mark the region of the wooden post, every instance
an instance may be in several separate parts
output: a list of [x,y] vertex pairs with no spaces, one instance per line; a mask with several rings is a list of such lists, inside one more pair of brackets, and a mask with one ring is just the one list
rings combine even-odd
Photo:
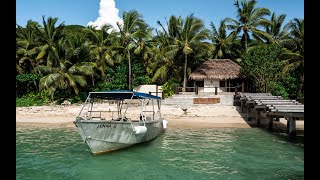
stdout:
[[256,111],[256,126],[259,127],[260,125],[260,110],[256,110],[258,109],[254,110]]
[[174,90],[175,94],[179,94],[179,87],[174,87]]
[[158,96],[158,85],[156,85],[156,96]]
[[297,118],[290,116],[289,119],[289,125],[290,123],[288,135],[290,140],[294,139],[292,140],[296,139],[296,121],[295,119]]
[[215,86],[215,95],[217,95],[217,86]]
[[243,99],[242,101],[240,96],[241,108],[241,113],[243,113],[244,107],[244,103],[245,103]]
[[230,92],[229,82],[228,78],[226,81],[227,85],[227,92]]
[[251,121],[250,112],[250,104],[248,104],[247,107],[247,121]]
[[271,114],[269,117],[269,130],[272,130],[273,128],[273,116]]
[[195,95],[198,95],[198,86],[195,86]]
[[244,93],[244,81],[242,81],[242,93]]
[[244,111],[244,101],[242,99],[241,104],[241,113],[245,112]]
[[265,82],[265,93],[267,93],[267,84]]

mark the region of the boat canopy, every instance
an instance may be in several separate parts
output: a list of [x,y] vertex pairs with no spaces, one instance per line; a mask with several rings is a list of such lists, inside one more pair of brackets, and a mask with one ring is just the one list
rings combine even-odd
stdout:
[[140,92],[136,92],[129,90],[110,90],[106,91],[96,92],[91,92],[89,93],[89,97],[94,98],[104,99],[111,100],[115,100],[132,99],[162,99],[158,96],[156,96]]

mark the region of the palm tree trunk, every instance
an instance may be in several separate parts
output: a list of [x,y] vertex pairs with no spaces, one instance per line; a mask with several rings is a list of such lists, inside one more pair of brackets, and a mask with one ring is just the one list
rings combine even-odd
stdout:
[[92,77],[92,84],[94,87],[94,76],[92,75],[91,79]]
[[131,88],[131,63],[130,54],[129,50],[127,50],[128,54],[128,63],[129,69],[129,73],[128,77],[129,75],[128,80],[129,80],[128,84],[129,90],[133,90]]
[[300,91],[302,93],[304,93],[304,74],[302,74],[301,78]]
[[248,47],[248,43],[247,32],[245,32],[245,52],[247,52]]
[[185,60],[184,73],[184,78],[183,87],[184,89],[187,85],[187,76],[186,78],[187,74],[187,54],[185,54]]

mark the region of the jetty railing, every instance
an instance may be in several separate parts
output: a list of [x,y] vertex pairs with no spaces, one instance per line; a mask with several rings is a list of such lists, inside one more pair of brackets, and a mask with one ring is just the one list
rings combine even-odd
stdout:
[[[213,87],[200,87],[196,86],[194,87],[175,87],[174,89],[174,93],[176,94],[180,94],[184,92],[194,92],[195,95],[197,95],[200,93],[198,92],[203,93],[212,93],[216,95],[220,92],[218,92],[218,88],[217,86]],[[227,92],[233,92],[237,93],[238,91],[238,87],[226,87]]]

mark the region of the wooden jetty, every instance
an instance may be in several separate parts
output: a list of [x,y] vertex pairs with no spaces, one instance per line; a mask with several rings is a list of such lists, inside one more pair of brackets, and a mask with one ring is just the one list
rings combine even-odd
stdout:
[[256,117],[256,125],[260,127],[260,112],[265,112],[266,116],[269,120],[269,129],[272,130],[273,128],[273,123],[274,119],[279,122],[279,118],[284,117],[287,121],[287,132],[290,139],[296,139],[296,120],[304,117],[304,105],[295,100],[286,100],[279,96],[274,96],[269,93],[239,93],[240,97],[241,107],[241,112],[243,112],[246,106],[247,112],[247,120],[250,121],[251,119],[250,113],[251,109],[254,109]]

